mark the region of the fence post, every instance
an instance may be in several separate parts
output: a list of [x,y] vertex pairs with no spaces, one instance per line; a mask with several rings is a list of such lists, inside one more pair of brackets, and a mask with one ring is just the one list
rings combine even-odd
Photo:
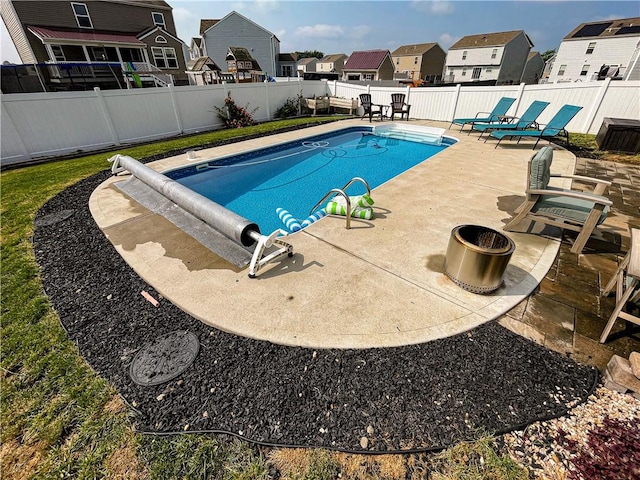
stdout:
[[173,109],[177,124],[178,130],[180,134],[184,133],[182,120],[179,111],[178,106],[177,99],[175,94],[174,85],[170,84],[168,86],[170,93]]
[[266,105],[267,117],[267,121],[271,120],[270,104],[269,93],[269,87],[268,80],[264,80],[265,90],[265,97]]
[[337,80],[334,80],[333,83],[333,91],[332,96],[337,96]]
[[513,110],[513,115],[516,116],[519,108],[526,83],[520,83],[519,86],[518,92],[516,98],[516,102],[514,103],[515,107],[514,112]]
[[113,123],[113,121],[110,115],[104,98],[102,92],[99,87],[94,87],[94,91],[96,95],[98,102],[109,131],[115,144],[120,147],[121,143],[117,135],[117,132]]
[[603,101],[608,89],[611,82],[611,78],[606,78],[603,82],[601,87],[592,104],[584,124],[582,133],[589,133],[590,130],[595,119],[595,117]]
[[4,102],[0,102],[1,107],[3,115],[2,116],[4,121],[8,120],[11,130],[16,132],[17,138],[17,144],[21,153],[27,158],[25,159],[31,160],[32,156],[22,139],[19,131],[15,127],[15,125],[9,113],[8,109],[6,109]]
[[451,122],[456,118],[455,116],[458,102],[460,94],[461,88],[461,84],[457,84],[455,88],[455,96],[453,104],[452,112],[450,118],[450,122]]

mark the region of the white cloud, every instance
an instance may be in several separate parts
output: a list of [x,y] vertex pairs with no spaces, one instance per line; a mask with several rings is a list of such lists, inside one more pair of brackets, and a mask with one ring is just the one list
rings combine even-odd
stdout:
[[361,25],[361,26],[350,27],[348,31],[348,34],[350,38],[358,40],[363,38],[367,36],[371,31],[371,27],[365,25]]
[[261,12],[272,12],[276,11],[280,9],[280,2],[277,0],[257,0],[253,3],[256,9]]
[[319,24],[311,26],[305,26],[299,27],[295,30],[296,35],[307,37],[320,38],[331,38],[336,36],[340,36],[344,34],[344,30],[342,26],[336,25]]
[[414,0],[411,5],[412,8],[421,12],[433,14],[438,15],[444,15],[448,14],[453,13],[455,9],[453,1],[441,0],[433,0],[429,1],[421,0]]
[[197,18],[197,16],[187,9],[182,7],[177,7],[172,10],[173,17],[176,22],[182,22],[191,20]]
[[442,34],[438,37],[440,45],[442,46],[444,50],[447,50],[451,45],[457,41],[459,37],[455,37],[448,33],[443,33],[445,34]]

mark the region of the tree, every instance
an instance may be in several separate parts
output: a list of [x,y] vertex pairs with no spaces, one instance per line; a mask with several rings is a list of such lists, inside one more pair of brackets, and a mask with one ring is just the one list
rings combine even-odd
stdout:
[[556,51],[554,50],[548,50],[541,54],[541,56],[545,63],[556,54]]
[[298,59],[307,58],[315,58],[320,59],[324,57],[324,53],[316,50],[312,50],[314,51],[306,51],[302,52],[296,51],[295,54],[296,54]]

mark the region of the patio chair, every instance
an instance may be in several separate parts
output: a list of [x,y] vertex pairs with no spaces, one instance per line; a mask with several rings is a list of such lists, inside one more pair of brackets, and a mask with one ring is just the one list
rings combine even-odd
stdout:
[[466,124],[483,123],[499,123],[504,122],[506,113],[515,101],[515,98],[506,97],[502,97],[491,112],[478,112],[474,118],[459,118],[453,119],[449,127],[454,124],[461,125],[461,131]]
[[[545,146],[530,159],[528,163],[526,197],[513,219],[502,228],[506,231],[512,231],[516,225],[526,218],[533,221],[568,229],[579,233],[571,249],[571,253],[580,253],[596,227],[604,221],[612,204],[609,199],[602,195],[607,186],[612,185],[609,181],[574,175],[559,175],[549,173],[553,155],[553,147]],[[549,186],[550,178],[567,178],[596,185],[592,193]]]
[[405,115],[407,122],[409,119],[410,105],[405,103],[405,94],[399,93],[395,93],[391,95],[391,120],[393,121],[395,114],[401,114],[401,120]]
[[360,102],[364,110],[364,112],[361,119],[368,115],[370,123],[373,117],[377,115],[382,121],[383,114],[382,105],[374,104],[372,102],[370,94],[359,94]]
[[495,123],[476,123],[472,124],[472,131],[481,131],[479,138],[482,138],[485,132],[497,129],[502,130],[525,130],[532,127],[538,129],[539,125],[536,121],[538,117],[549,104],[549,102],[538,101],[534,101],[520,117],[513,117],[509,123],[501,123],[496,125]]
[[498,139],[495,149],[505,137],[518,137],[518,143],[523,138],[528,137],[537,139],[533,147],[535,149],[540,139],[545,138],[549,140],[557,136],[563,136],[566,138],[567,148],[569,145],[569,132],[564,128],[583,107],[566,104],[562,107],[542,130],[527,130],[517,131],[500,129],[491,131],[489,135],[494,138]]
[[640,317],[630,312],[623,311],[629,305],[640,310],[640,229],[631,228],[631,243],[629,251],[623,260],[603,292],[602,296],[607,296],[615,286],[616,288],[616,305],[600,337],[600,343],[605,343],[615,323],[618,318],[640,325]]

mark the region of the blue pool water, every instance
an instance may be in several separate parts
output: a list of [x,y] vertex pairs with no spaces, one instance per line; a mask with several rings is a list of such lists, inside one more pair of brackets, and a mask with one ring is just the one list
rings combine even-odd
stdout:
[[[371,127],[352,127],[339,131],[299,140],[272,147],[193,165],[165,172],[167,176],[234,212],[258,224],[263,235],[284,227],[276,213],[276,208],[282,207],[301,220],[307,218],[312,207],[332,188],[341,188],[354,177],[363,177],[373,189],[443,150],[455,141],[444,137],[441,144],[420,143],[396,138],[371,135]],[[350,195],[366,193],[361,184],[354,184],[346,191]],[[375,201],[375,192],[371,195]]]

